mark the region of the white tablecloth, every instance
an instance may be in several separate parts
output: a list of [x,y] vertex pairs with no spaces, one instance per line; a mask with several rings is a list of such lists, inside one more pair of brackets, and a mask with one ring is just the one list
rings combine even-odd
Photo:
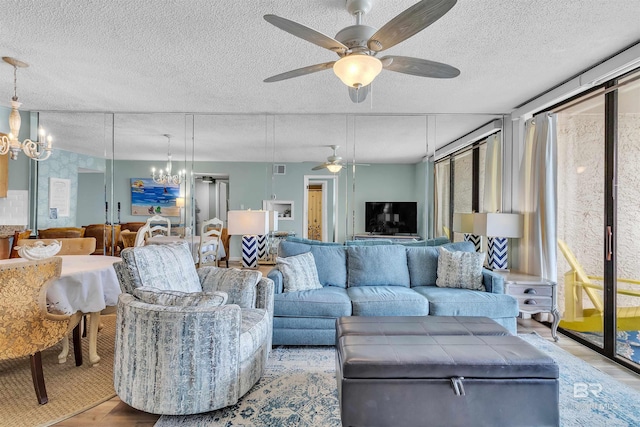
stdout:
[[[186,241],[189,245],[195,260],[197,263],[198,257],[198,253],[200,242],[200,236],[195,236],[184,238],[176,236],[154,236],[146,240],[146,244],[166,244],[184,242]],[[215,247],[219,246],[217,251],[218,259],[225,257],[226,253],[223,245],[218,245],[218,240],[211,239],[208,243],[211,243],[205,247],[207,251],[215,251]]]
[[[85,313],[100,312],[108,306],[116,306],[118,297],[121,292],[117,277],[112,264],[122,259],[118,257],[82,255],[61,255],[62,263],[61,276],[50,285],[47,292],[47,301],[50,311],[67,314],[72,314],[78,311]],[[1,260],[0,263],[24,262],[24,259],[16,258],[7,260]]]

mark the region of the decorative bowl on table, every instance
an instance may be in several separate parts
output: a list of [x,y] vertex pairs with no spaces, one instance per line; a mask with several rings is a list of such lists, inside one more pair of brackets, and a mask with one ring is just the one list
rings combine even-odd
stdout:
[[17,250],[20,257],[25,259],[32,260],[38,260],[48,258],[53,256],[57,254],[60,250],[62,245],[60,241],[55,240],[48,245],[41,241],[36,241],[34,245],[15,247]]

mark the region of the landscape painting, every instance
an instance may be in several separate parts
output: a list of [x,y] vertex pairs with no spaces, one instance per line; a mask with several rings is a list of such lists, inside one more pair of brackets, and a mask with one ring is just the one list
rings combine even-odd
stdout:
[[180,216],[180,208],[176,206],[176,199],[180,194],[180,184],[158,184],[154,182],[152,178],[131,178],[131,197],[132,215],[143,215],[147,216],[152,215],[175,216]]

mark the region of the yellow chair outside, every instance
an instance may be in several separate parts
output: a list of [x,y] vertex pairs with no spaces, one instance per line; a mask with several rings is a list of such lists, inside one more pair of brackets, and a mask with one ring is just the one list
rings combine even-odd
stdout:
[[[565,298],[565,311],[559,326],[565,329],[580,332],[603,332],[603,322],[604,304],[602,295],[603,287],[600,283],[604,280],[602,276],[588,276],[585,271],[565,242],[558,238],[558,246],[571,268],[564,276]],[[617,329],[626,331],[635,330],[640,330],[640,300],[638,300],[638,306],[622,307],[617,308]],[[640,288],[636,290],[618,289],[617,294],[640,298]],[[616,282],[640,285],[640,280],[624,279],[618,278]],[[583,308],[583,297],[585,293],[594,307],[590,308]]]

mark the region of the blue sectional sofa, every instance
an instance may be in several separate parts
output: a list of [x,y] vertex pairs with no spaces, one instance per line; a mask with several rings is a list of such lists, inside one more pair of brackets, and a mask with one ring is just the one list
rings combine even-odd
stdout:
[[[322,288],[295,292],[283,292],[283,276],[276,267],[267,276],[275,282],[273,338],[273,345],[333,345],[335,341],[335,323],[337,318],[344,316],[417,316],[425,315],[448,316],[482,316],[492,318],[515,335],[518,304],[516,299],[504,293],[504,281],[501,276],[488,270],[483,270],[483,281],[486,291],[437,287],[438,246],[384,244],[366,245],[319,244],[312,241],[282,241],[279,247],[279,257],[287,257],[309,252],[313,255]],[[474,252],[474,245],[468,241],[441,245],[449,250]]]

